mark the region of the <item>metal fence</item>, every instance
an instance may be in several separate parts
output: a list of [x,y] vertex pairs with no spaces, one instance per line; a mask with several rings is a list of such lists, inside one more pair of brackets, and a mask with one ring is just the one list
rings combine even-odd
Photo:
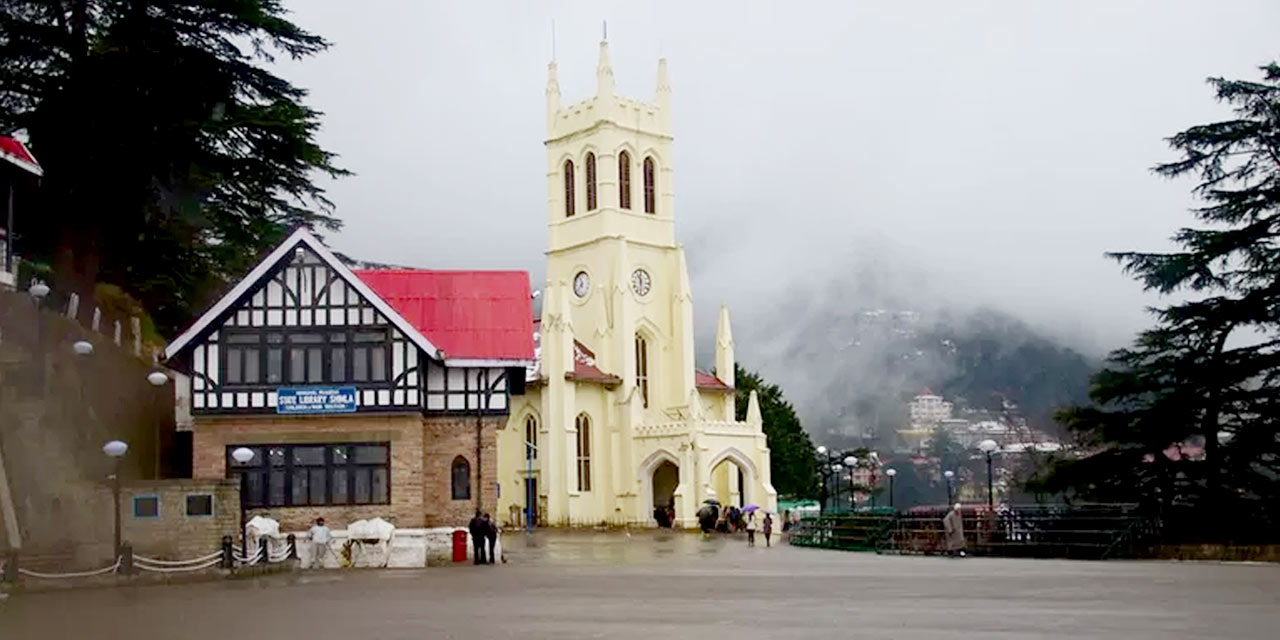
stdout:
[[[1019,505],[989,509],[985,506],[962,508],[967,553],[992,556],[1090,558],[1134,557],[1141,554],[1159,535],[1158,521],[1142,514],[1135,505],[1119,504],[1065,506]],[[792,545],[885,553],[924,554],[944,553],[945,549],[942,520],[947,507],[919,507],[899,513],[886,509],[874,509],[845,514],[824,515],[803,520],[791,528],[789,532]]]

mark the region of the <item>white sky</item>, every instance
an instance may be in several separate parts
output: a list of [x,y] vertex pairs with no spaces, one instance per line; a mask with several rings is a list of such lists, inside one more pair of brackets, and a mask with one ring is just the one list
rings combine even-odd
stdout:
[[1093,351],[1120,345],[1147,321],[1141,308],[1154,302],[1101,255],[1105,250],[1160,249],[1187,217],[1189,184],[1155,178],[1148,167],[1173,157],[1161,139],[1185,127],[1227,116],[1202,81],[1209,75],[1256,79],[1256,67],[1280,55],[1280,3],[1272,1],[916,2],[615,2],[292,0],[295,21],[335,43],[331,51],[299,63],[281,63],[284,75],[312,92],[310,103],[325,113],[321,141],[358,175],[332,184],[330,193],[347,228],[328,239],[335,248],[362,259],[435,268],[524,268],[541,282],[545,242],[544,85],[554,19],[563,101],[573,102],[592,92],[601,19],[607,19],[618,92],[649,100],[659,54],[669,58],[676,139],[674,163],[678,233],[689,249],[700,331],[713,331],[717,304],[732,305],[740,358],[749,363],[754,323],[777,311],[770,303],[778,292],[821,287],[869,264],[924,311],[935,305],[995,304]]

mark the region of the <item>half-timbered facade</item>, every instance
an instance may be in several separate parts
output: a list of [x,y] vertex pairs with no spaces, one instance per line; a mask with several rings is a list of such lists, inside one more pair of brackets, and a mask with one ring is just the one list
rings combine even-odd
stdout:
[[[272,511],[272,516],[298,527],[319,513],[337,522],[376,515],[409,526],[458,523],[474,508],[492,508],[496,500],[494,432],[506,417],[511,392],[523,392],[524,370],[533,357],[531,337],[521,342],[503,323],[524,328],[531,309],[528,276],[523,272],[462,272],[411,270],[350,270],[308,232],[299,229],[270,254],[165,350],[171,364],[189,374],[195,474],[201,477],[245,475],[248,505]],[[229,452],[244,445],[256,454],[247,464],[235,463]]]

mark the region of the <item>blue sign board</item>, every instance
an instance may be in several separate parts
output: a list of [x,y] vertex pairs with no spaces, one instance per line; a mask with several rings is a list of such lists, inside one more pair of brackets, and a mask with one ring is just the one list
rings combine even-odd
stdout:
[[277,392],[277,414],[307,414],[352,413],[357,411],[356,400],[356,389],[352,387],[300,387],[296,388],[279,388]]

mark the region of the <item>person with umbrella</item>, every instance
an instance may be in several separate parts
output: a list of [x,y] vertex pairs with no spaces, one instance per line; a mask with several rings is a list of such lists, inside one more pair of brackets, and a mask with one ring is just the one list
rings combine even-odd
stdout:
[[755,546],[755,534],[758,528],[758,524],[756,518],[756,511],[759,509],[758,505],[751,504],[743,509],[745,521],[745,528],[747,532],[748,542],[749,547]]
[[704,506],[700,508],[696,514],[701,529],[704,535],[708,535],[715,527],[719,514],[718,501],[709,499],[704,502]]

